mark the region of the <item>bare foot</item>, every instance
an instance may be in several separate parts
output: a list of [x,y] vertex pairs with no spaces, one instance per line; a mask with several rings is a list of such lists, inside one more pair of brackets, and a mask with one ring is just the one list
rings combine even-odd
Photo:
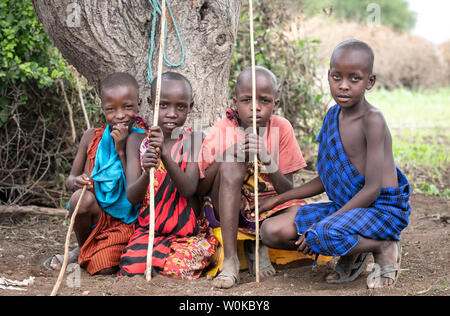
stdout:
[[239,272],[240,264],[239,260],[237,256],[234,256],[230,258],[224,258],[222,267],[222,271],[213,281],[213,287],[218,288],[227,289],[232,287],[239,282]]
[[[269,255],[269,251],[268,247],[261,243],[259,245],[259,274],[263,277],[267,277],[272,276],[276,274],[275,270],[271,263]],[[252,275],[256,275],[255,254],[255,250],[256,246],[254,240],[244,240],[244,248],[245,254],[249,268],[249,273]]]
[[374,254],[374,262],[375,260],[374,271],[367,277],[367,285],[369,289],[373,289],[380,288],[390,287],[394,286],[397,280],[400,268],[401,256],[401,251],[400,242],[390,241],[386,241],[384,246],[380,252]]

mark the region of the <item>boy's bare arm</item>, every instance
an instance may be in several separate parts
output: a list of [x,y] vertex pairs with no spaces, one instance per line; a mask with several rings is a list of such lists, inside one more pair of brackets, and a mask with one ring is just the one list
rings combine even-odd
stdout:
[[[199,169],[197,161],[198,157],[198,148],[194,148],[194,146],[191,146],[190,151],[190,156],[185,171],[181,170],[178,164],[173,161],[169,152],[162,151],[161,158],[163,163],[170,177],[184,198],[188,198],[192,196],[196,193],[198,185],[199,179]],[[191,144],[194,144],[195,133],[191,133]],[[188,150],[190,148],[185,148]]]
[[74,191],[81,188],[85,185],[87,185],[89,190],[92,190],[92,185],[89,179],[89,175],[85,169],[87,160],[87,150],[89,145],[94,137],[95,133],[95,129],[87,129],[81,139],[78,148],[71,170],[69,176],[66,181],[66,186],[69,190]]
[[362,208],[370,206],[379,196],[382,185],[385,154],[385,145],[387,126],[385,121],[381,113],[376,111],[371,111],[363,120],[363,133],[364,131],[367,146],[366,153],[366,158],[364,171],[365,183],[362,189],[349,201],[336,213],[347,211],[356,208]]
[[272,209],[276,206],[291,200],[296,199],[302,199],[314,196],[325,192],[324,186],[320,178],[321,177],[317,177],[312,180],[298,187],[292,189],[276,196],[265,199],[261,201],[261,210],[263,211]]
[[137,133],[132,133],[128,138],[126,146],[127,163],[126,168],[127,194],[127,198],[130,203],[134,205],[138,204],[144,199],[147,189],[149,182],[149,174],[141,171],[140,160],[139,148],[142,141],[146,136],[145,134]]
[[281,194],[290,190],[293,189],[293,173],[285,174],[284,174],[279,170],[277,165],[277,170],[274,172],[269,173],[269,176],[272,182],[272,184],[274,188],[278,194]]

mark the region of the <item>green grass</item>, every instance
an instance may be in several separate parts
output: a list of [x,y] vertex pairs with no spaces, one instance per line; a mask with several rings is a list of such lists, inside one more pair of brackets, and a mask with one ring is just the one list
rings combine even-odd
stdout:
[[393,91],[379,90],[370,91],[366,94],[367,100],[383,112],[393,137],[393,149],[396,162],[405,172],[410,180],[414,184],[415,192],[450,197],[449,175],[450,157],[450,86],[433,91],[412,91],[404,89],[398,89]]
[[422,129],[445,128],[448,130],[450,127],[450,87],[431,91],[412,91],[405,89],[399,89],[391,91],[376,89],[366,93],[366,99],[383,112],[390,128],[413,129]]

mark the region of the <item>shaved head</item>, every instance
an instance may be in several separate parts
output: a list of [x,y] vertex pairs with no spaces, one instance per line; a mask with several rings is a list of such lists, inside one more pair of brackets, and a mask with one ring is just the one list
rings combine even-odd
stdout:
[[357,40],[348,40],[339,44],[334,50],[331,57],[330,64],[332,68],[335,61],[343,51],[358,51],[364,53],[367,57],[366,64],[367,62],[367,68],[369,72],[369,75],[371,75],[373,71],[374,59],[374,53],[371,47],[367,43]]
[[100,82],[99,90],[100,98],[102,98],[104,91],[118,86],[130,86],[135,88],[136,90],[136,95],[138,99],[139,97],[139,86],[135,78],[131,75],[127,73],[123,72],[118,72],[109,75]]
[[[277,79],[273,72],[264,67],[259,66],[255,66],[255,74],[256,76],[261,75],[267,76],[271,81],[275,95],[278,95],[278,86]],[[236,97],[239,88],[243,81],[251,80],[252,70],[251,66],[242,71],[239,75],[236,83],[234,92]]]
[[[179,73],[168,71],[170,72],[166,72],[161,75],[161,81],[166,80],[175,80],[180,81],[185,83],[188,90],[190,99],[192,100],[193,96],[192,86],[190,82],[186,77]],[[156,95],[156,93],[157,77],[155,76],[152,81],[151,88],[151,95],[153,99]]]

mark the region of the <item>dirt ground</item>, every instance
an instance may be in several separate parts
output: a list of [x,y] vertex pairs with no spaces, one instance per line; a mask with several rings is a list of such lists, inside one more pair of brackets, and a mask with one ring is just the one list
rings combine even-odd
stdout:
[[[315,271],[311,271],[311,260],[305,260],[276,267],[277,272],[275,276],[263,279],[258,283],[245,271],[241,271],[241,282],[234,288],[227,290],[219,290],[213,289],[211,280],[205,277],[191,281],[174,280],[159,276],[148,282],[142,277],[89,276],[84,270],[78,268],[67,272],[58,294],[68,296],[127,296],[131,295],[178,296],[262,296],[333,295],[341,296],[402,295],[446,296],[450,294],[450,200],[427,195],[413,194],[411,201],[413,209],[408,228],[402,233],[402,258],[401,273],[394,289],[368,290],[366,286],[366,278],[371,271],[364,271],[361,277],[349,284],[341,285],[331,285],[324,282],[325,276],[332,271],[336,258],[322,266],[318,266]],[[23,280],[33,276],[36,280],[24,291],[0,290],[0,296],[20,295],[45,296],[50,294],[58,276],[58,272],[46,270],[42,264],[46,258],[55,253],[63,253],[67,225],[62,217],[41,215],[37,216],[18,213],[0,213],[0,277],[16,280]],[[72,235],[72,246],[75,246],[75,236]]]

